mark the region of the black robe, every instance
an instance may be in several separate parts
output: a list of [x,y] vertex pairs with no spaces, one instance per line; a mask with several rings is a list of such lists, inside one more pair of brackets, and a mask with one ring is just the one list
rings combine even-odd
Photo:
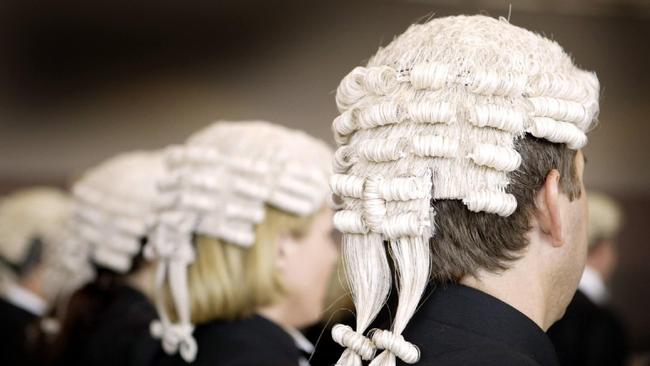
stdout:
[[461,285],[450,285],[445,288],[441,287],[430,293],[403,333],[405,339],[417,345],[421,351],[421,359],[416,365],[448,366],[555,366],[559,365],[553,346],[546,334],[533,321],[511,306],[483,292]]
[[[57,364],[63,366],[104,366],[111,366],[115,365],[126,366],[140,366],[151,365],[160,346],[158,341],[152,338],[149,331],[151,321],[157,318],[155,309],[146,296],[132,287],[122,284],[116,284],[108,290],[94,288],[95,284],[90,284],[79,290],[89,296],[73,296],[70,301],[71,306],[77,301],[82,303],[70,307],[83,307],[88,300],[88,314],[79,319],[75,319],[76,329],[66,340],[62,358],[58,360]],[[92,302],[92,296],[103,296],[104,300],[97,305]]]
[[[194,333],[198,348],[197,359],[190,365],[197,366],[298,366],[302,355],[292,337],[276,324],[259,315],[255,315],[244,319],[235,321],[222,321],[216,320],[198,326]],[[181,359],[179,355],[167,356],[162,351],[156,363],[157,366],[187,366],[188,364]]]
[[4,299],[0,299],[0,365],[12,366],[15,365],[29,365],[34,363],[34,358],[29,346],[31,339],[36,337],[35,331],[38,327],[38,316],[9,302]]
[[578,290],[567,309],[564,317],[550,328],[548,333],[555,346],[562,365],[571,366],[617,366],[626,364],[627,356],[626,335],[622,323],[611,309],[599,306],[590,300],[585,294]]

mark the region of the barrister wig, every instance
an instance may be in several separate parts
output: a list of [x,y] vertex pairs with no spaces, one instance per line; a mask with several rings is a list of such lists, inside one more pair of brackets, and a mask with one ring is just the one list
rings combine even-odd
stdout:
[[[365,67],[357,67],[344,77],[337,90],[336,101],[341,114],[332,123],[337,146],[331,188],[343,205],[334,218],[335,227],[343,233],[343,254],[357,314],[356,330],[340,324],[333,328],[333,338],[346,348],[339,361],[339,365],[361,365],[362,360],[372,360],[371,365],[394,365],[397,357],[408,364],[419,360],[419,349],[400,335],[413,314],[427,284],[430,270],[430,238],[435,246],[435,212],[431,205],[432,200],[460,200],[470,211],[509,216],[518,208],[516,198],[507,192],[509,173],[516,171],[522,161],[514,143],[528,134],[577,150],[587,143],[586,135],[598,112],[599,84],[595,74],[580,70],[557,43],[500,19],[483,16],[456,16],[435,19],[414,25],[373,56]],[[391,285],[391,276],[384,241],[394,264],[398,292],[398,304],[391,330],[374,330],[366,335],[367,328],[385,302]]]
[[86,251],[78,245],[71,234],[72,200],[67,193],[52,187],[30,187],[15,191],[0,200],[0,256],[3,269],[3,281],[13,281],[25,275],[38,266],[43,269],[43,290],[48,301],[52,302],[68,294],[90,277],[90,268],[86,265]]
[[94,263],[119,274],[125,274],[131,271],[134,259],[142,252],[142,244],[154,223],[157,201],[157,185],[165,173],[161,152],[136,151],[117,155],[88,170],[73,186],[73,195],[75,199],[75,230],[78,238],[89,245],[91,258]]
[[[217,122],[195,133],[185,144],[168,148],[165,156],[168,175],[159,187],[160,211],[145,254],[160,260],[156,277],[157,303],[160,319],[152,325],[152,333],[161,339],[164,350],[169,354],[177,352],[188,362],[195,360],[197,349],[193,335],[192,311],[187,278],[187,267],[196,260],[195,238],[209,238],[243,248],[249,248],[256,243],[256,229],[266,222],[267,207],[299,217],[309,217],[324,207],[329,193],[327,181],[331,171],[332,151],[326,144],[299,131],[260,121]],[[173,309],[168,309],[165,302],[165,289],[169,290]]]

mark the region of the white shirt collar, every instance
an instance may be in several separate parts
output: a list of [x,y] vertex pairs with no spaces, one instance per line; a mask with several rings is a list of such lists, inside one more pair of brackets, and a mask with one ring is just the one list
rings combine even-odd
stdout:
[[7,283],[5,289],[3,296],[6,301],[37,316],[43,316],[47,310],[47,302],[31,291],[14,283]]
[[298,349],[304,352],[309,353],[313,353],[314,349],[314,345],[299,331],[293,328],[287,327],[286,326],[285,330],[293,339]]
[[[294,328],[288,327],[283,328],[293,339],[295,343],[297,348],[301,351],[308,354],[312,354],[314,350],[314,345],[299,331]],[[301,357],[299,361],[299,366],[310,366],[309,362],[305,357]]]
[[599,273],[589,266],[586,266],[583,273],[578,287],[590,300],[599,305],[603,305],[608,301],[609,293],[603,280]]

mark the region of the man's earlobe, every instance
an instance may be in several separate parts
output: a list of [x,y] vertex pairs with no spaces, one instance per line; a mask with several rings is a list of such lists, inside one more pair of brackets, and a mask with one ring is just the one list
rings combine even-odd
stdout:
[[547,174],[544,184],[536,196],[537,218],[541,231],[549,237],[551,243],[555,246],[561,246],[564,241],[562,227],[562,221],[560,203],[560,175],[558,171],[554,169]]

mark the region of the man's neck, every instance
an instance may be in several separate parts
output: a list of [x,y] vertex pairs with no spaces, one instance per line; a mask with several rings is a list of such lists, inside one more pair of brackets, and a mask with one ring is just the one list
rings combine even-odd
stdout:
[[542,330],[546,331],[555,321],[555,317],[549,314],[546,299],[548,299],[546,292],[543,287],[537,283],[534,278],[531,278],[531,274],[525,271],[519,271],[515,267],[498,274],[480,271],[476,277],[470,276],[461,279],[460,284],[474,288],[490,295],[506,303],[519,311],[525,315],[538,325]]

